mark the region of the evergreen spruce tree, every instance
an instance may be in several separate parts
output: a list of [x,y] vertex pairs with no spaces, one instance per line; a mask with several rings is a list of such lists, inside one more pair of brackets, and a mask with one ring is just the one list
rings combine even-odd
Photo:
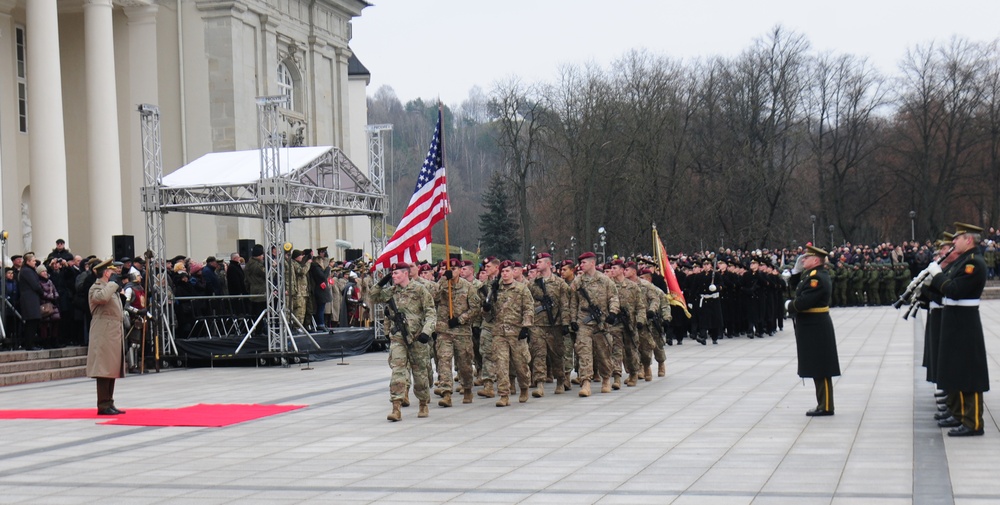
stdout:
[[481,257],[492,256],[503,258],[512,258],[520,253],[520,241],[517,222],[513,215],[509,206],[509,198],[500,172],[495,172],[491,178],[488,189],[484,195],[482,204],[486,211],[479,216],[479,229],[481,233]]

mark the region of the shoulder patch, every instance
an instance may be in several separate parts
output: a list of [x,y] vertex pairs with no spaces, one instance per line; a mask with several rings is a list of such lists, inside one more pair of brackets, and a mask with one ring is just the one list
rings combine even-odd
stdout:
[[972,264],[969,264],[965,265],[965,274],[968,275],[972,274],[974,272],[975,266]]
[[818,285],[818,279],[813,279],[811,280],[810,281],[810,287],[812,288],[816,288]]
[[815,270],[810,271],[809,276],[811,277],[816,275],[817,274],[817,270],[813,269]]

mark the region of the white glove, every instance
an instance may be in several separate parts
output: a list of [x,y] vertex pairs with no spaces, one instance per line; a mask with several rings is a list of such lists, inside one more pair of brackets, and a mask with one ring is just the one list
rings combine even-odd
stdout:
[[803,264],[805,259],[805,255],[801,255],[797,257],[797,258],[791,272],[792,275],[801,273],[803,270]]
[[926,269],[928,273],[928,279],[942,273],[942,269],[937,261],[934,261],[929,264]]
[[710,292],[713,292],[717,291],[717,288],[715,284],[710,284],[708,288]]
[[782,278],[786,281],[788,281],[792,275],[791,271],[787,269],[782,272],[781,277]]
[[792,300],[786,300],[785,304],[784,305],[785,312],[787,313],[792,302]]

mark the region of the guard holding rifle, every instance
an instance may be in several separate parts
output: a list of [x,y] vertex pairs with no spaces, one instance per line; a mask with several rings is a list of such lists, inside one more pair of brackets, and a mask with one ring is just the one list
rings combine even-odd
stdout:
[[611,356],[612,350],[612,341],[607,329],[608,324],[617,324],[619,317],[619,300],[616,287],[611,279],[596,270],[596,255],[592,252],[585,252],[578,258],[581,270],[580,275],[576,276],[570,286],[571,299],[570,304],[570,329],[578,335],[574,347],[579,359],[578,377],[582,387],[579,396],[588,397],[591,393],[590,383],[596,370],[602,379],[602,389],[610,389],[612,370]]
[[[392,265],[391,273],[386,274],[372,289],[371,297],[375,303],[386,303],[386,317],[390,324],[390,344],[388,361],[392,371],[390,382],[390,399],[392,403],[392,412],[386,417],[390,421],[400,421],[402,403],[409,387],[409,378],[412,374],[414,392],[420,403],[418,418],[429,417],[428,405],[430,398],[429,348],[428,344],[436,323],[435,305],[431,295],[427,290],[410,279],[408,263],[401,262]],[[391,278],[393,286],[387,288]]]
[[[542,252],[537,256],[538,275],[528,286],[535,303],[534,314],[534,323],[531,330],[532,381],[537,388],[531,394],[536,398],[544,396],[544,384],[547,376],[551,375],[556,380],[555,394],[562,394],[569,381],[564,375],[563,365],[564,351],[564,335],[569,334],[568,284],[552,272],[551,254]],[[552,363],[551,371],[547,363]]]
[[928,265],[925,283],[942,295],[940,339],[936,370],[938,386],[947,393],[946,402],[951,417],[939,421],[939,427],[950,427],[949,436],[976,436],[984,434],[983,413],[983,392],[989,391],[989,378],[983,331],[979,311],[979,304],[987,276],[985,260],[978,247],[983,229],[973,225],[955,222],[956,232],[953,240],[954,248],[946,259],[948,263],[943,267],[937,261]]
[[797,259],[796,264],[791,273],[790,284],[795,290],[794,299],[785,302],[785,309],[795,321],[795,332],[798,361],[798,375],[803,378],[813,378],[816,390],[817,408],[807,411],[806,416],[834,416],[834,401],[832,377],[841,375],[834,330],[832,320],[829,314],[829,306],[832,294],[832,282],[824,268],[828,252],[808,244],[805,254]]

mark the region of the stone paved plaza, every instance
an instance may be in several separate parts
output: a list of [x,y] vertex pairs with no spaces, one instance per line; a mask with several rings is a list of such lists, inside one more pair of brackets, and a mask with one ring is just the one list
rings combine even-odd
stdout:
[[[416,419],[416,404],[403,410],[403,422],[387,423],[389,370],[384,352],[349,358],[346,367],[332,361],[313,364],[313,368],[201,368],[130,377],[117,383],[116,400],[121,408],[170,408],[202,403],[257,403],[306,404],[308,408],[223,428],[98,426],[94,420],[0,420],[0,503],[181,503],[188,504],[379,503],[866,504],[1000,503],[1000,433],[991,408],[999,403],[997,390],[986,395],[986,435],[953,440],[934,424],[933,390],[919,365],[923,334],[891,308],[834,309],[843,377],[835,380],[836,416],[809,419],[803,413],[816,405],[812,382],[798,380],[791,322],[777,336],[759,340],[733,339],[706,346],[691,342],[668,348],[668,377],[615,392],[580,399],[576,394],[553,395],[550,383],[546,397],[500,409],[485,399],[447,409],[432,405],[429,419]],[[4,408],[85,408],[94,405],[94,382],[88,378],[0,388]],[[982,312],[994,385],[1000,376],[1000,301],[984,301]]]

